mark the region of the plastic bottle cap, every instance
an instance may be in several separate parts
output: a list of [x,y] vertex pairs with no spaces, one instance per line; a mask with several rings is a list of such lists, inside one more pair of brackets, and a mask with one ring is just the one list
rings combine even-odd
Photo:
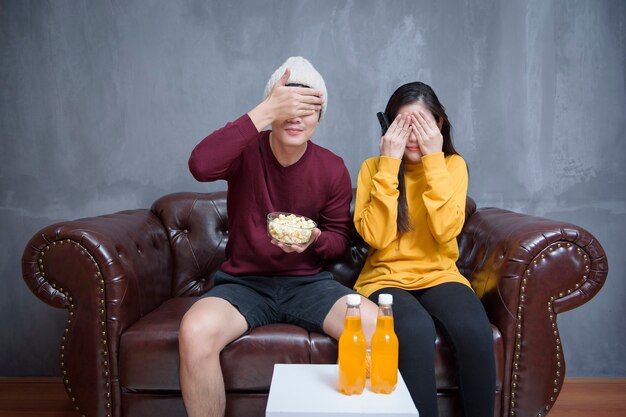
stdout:
[[393,304],[393,296],[390,294],[382,293],[384,294],[379,294],[378,300],[378,304],[389,305]]
[[360,305],[361,301],[361,298],[359,294],[348,294],[347,297],[347,304],[351,306],[356,306]]

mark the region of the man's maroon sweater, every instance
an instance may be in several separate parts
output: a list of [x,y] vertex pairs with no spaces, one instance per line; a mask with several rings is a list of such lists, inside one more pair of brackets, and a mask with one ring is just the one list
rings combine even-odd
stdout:
[[[346,167],[342,159],[328,150],[309,141],[304,155],[294,164],[284,168],[275,158],[269,144],[269,131],[258,132],[247,114],[205,137],[194,149],[189,160],[190,171],[198,181],[226,180],[228,184],[227,200],[229,239],[226,248],[226,260],[221,267],[223,271],[232,275],[297,276],[316,274],[321,271],[324,259],[338,257],[347,250],[351,219],[349,208],[352,196],[351,181]],[[281,249],[271,244],[267,231],[266,214],[275,211],[288,212],[306,216],[314,220],[322,232],[318,239],[302,253],[286,253]]]

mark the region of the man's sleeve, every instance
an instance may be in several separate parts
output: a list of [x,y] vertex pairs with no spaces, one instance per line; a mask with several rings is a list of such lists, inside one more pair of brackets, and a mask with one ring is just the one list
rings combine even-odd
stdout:
[[196,180],[204,182],[219,180],[228,180],[238,169],[239,158],[245,148],[259,133],[247,114],[245,114],[236,120],[213,132],[196,145],[192,152],[188,162],[190,171]]

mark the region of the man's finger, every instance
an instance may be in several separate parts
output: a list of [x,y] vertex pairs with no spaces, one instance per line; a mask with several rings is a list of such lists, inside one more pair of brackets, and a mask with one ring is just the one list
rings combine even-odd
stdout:
[[296,93],[297,92],[299,94],[309,96],[316,96],[320,97],[323,96],[323,92],[320,90],[304,87],[292,87]]
[[286,68],[284,73],[279,80],[278,79],[277,85],[285,86],[288,82],[290,75],[290,69],[288,68]]
[[310,115],[315,114],[316,111],[315,110],[305,109],[301,109],[303,110],[299,110],[297,114],[297,117],[305,117]]
[[324,103],[324,99],[322,97],[313,95],[303,95],[299,97],[299,99],[302,103],[311,104],[315,104],[320,105]]

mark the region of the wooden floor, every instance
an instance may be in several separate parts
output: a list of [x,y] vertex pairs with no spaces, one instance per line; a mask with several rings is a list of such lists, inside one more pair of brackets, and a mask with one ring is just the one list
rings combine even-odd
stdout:
[[74,409],[70,400],[67,396],[65,389],[60,378],[0,378],[0,417],[81,417]]
[[553,409],[549,414],[549,417],[585,417],[589,416],[598,417],[622,417],[626,416],[626,379],[566,379],[564,385]]
[[[0,417],[81,417],[74,409],[66,394],[60,378],[0,378]],[[564,386],[554,408],[549,412],[549,417],[626,417],[626,379],[566,379]]]

